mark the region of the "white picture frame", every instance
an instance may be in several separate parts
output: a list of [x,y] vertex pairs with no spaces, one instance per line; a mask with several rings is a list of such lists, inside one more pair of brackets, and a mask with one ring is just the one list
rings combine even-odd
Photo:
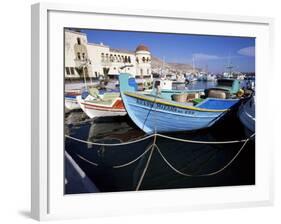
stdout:
[[[32,134],[32,164],[31,175],[32,179],[31,188],[31,214],[34,219],[42,220],[120,215],[145,213],[183,211],[190,209],[199,209],[233,207],[242,207],[268,205],[273,204],[273,148],[270,133],[263,133],[262,130],[267,130],[271,122],[268,97],[270,93],[270,83],[262,73],[272,72],[273,48],[273,19],[269,18],[195,13],[185,12],[152,11],[117,9],[98,9],[93,6],[53,4],[45,3],[32,4]],[[63,51],[63,27],[79,27],[145,31],[180,32],[186,32],[200,34],[213,34],[224,35],[249,36],[257,38],[256,53],[257,94],[256,155],[256,184],[252,186],[200,188],[175,190],[97,194],[63,195],[63,137],[62,132],[63,126],[63,97],[55,97],[63,93]],[[260,94],[259,89],[269,89]],[[57,105],[62,105],[58,110]]]

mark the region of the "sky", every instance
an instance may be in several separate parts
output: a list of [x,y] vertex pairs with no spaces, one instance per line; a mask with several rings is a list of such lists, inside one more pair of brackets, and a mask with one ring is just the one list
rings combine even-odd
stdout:
[[80,30],[87,34],[88,42],[93,43],[102,43],[112,48],[124,49],[134,51],[139,44],[144,44],[149,48],[152,55],[162,59],[164,58],[166,62],[183,63],[192,64],[192,59],[194,57],[195,67],[203,69],[208,69],[209,72],[220,73],[226,71],[226,67],[230,62],[234,66],[233,70],[243,72],[255,72],[255,38],[243,37],[212,36],[202,35],[177,34],[161,33],[121,31],[97,30],[87,29],[89,30]]

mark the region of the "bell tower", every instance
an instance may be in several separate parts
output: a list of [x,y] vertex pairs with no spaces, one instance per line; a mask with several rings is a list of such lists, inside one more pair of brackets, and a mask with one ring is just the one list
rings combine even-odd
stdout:
[[136,72],[139,77],[140,75],[140,78],[151,78],[151,55],[149,50],[146,46],[141,44],[141,45],[138,46],[135,51],[136,59]]

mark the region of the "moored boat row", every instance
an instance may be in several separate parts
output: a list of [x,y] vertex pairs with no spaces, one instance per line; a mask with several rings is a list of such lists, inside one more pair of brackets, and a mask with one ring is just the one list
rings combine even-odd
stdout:
[[[240,87],[239,81],[235,79],[221,79],[217,80],[217,85],[213,88],[193,90],[183,89],[185,90],[176,90],[172,89],[171,81],[163,79],[154,79],[152,88],[144,91],[139,90],[137,81],[129,74],[123,73],[119,75],[119,90],[98,90],[97,88],[89,87],[83,90],[78,90],[66,92],[65,97],[65,105],[68,110],[78,109],[82,109],[89,118],[123,116],[128,115],[137,126],[147,134],[158,132],[162,133],[167,132],[190,131],[211,127],[214,124],[235,107],[239,104],[244,94]],[[250,105],[244,103],[240,108],[238,115],[242,123],[247,126],[244,121],[250,122],[245,111]],[[251,114],[255,107],[251,105]],[[250,131],[254,131],[252,127]]]

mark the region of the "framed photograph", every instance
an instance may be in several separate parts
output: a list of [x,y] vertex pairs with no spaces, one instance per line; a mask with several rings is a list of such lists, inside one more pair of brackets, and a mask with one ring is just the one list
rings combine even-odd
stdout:
[[272,136],[263,130],[270,130],[270,83],[267,75],[272,72],[273,20],[269,18],[178,12],[152,11],[116,9],[98,9],[94,7],[41,3],[32,5],[32,191],[31,207],[32,217],[39,220],[107,216],[157,212],[180,211],[195,209],[271,205],[273,201],[273,158]]

